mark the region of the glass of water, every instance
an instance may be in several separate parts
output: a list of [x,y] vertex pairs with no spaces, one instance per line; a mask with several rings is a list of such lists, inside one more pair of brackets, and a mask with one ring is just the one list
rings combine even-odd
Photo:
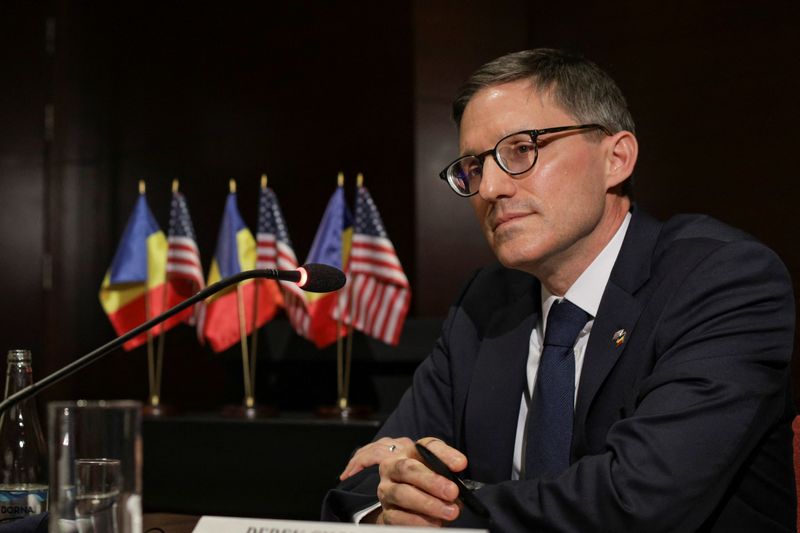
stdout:
[[92,459],[80,458],[75,460],[75,517],[79,531],[102,532],[100,531],[116,532],[120,531],[118,517],[119,510],[118,505],[122,486],[121,467],[121,461],[117,459],[98,458]]
[[48,427],[50,462],[50,478],[49,533],[142,533],[141,502],[141,403],[132,401],[80,401],[76,402],[57,402],[48,404]]

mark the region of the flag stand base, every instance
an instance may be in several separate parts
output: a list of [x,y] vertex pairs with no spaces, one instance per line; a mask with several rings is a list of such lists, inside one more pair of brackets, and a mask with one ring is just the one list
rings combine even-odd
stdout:
[[238,404],[236,405],[226,405],[222,411],[222,416],[226,418],[247,419],[255,419],[276,417],[279,414],[277,408],[267,405],[255,405],[251,407],[247,407],[246,405]]
[[142,412],[143,416],[148,417],[153,417],[172,416],[178,413],[178,409],[173,406],[161,404],[156,405],[149,404],[142,407]]
[[327,405],[325,406],[321,406],[316,409],[316,415],[321,418],[326,418],[330,419],[335,418],[343,420],[343,421],[351,419],[368,419],[373,413],[373,409],[367,406],[361,405],[349,405],[346,407],[342,408],[338,406]]

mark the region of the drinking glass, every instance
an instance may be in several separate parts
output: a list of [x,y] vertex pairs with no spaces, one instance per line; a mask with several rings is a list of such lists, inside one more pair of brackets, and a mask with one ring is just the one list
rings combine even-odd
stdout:
[[141,502],[141,403],[133,401],[79,401],[75,402],[57,402],[48,404],[48,425],[50,464],[50,501],[49,533],[142,533]]

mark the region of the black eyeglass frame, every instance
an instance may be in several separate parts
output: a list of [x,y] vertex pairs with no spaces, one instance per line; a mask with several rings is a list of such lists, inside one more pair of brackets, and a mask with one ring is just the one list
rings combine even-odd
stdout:
[[[500,168],[505,172],[511,176],[515,176],[523,174],[531,170],[535,165],[538,160],[538,147],[537,138],[541,135],[579,130],[599,129],[607,135],[613,135],[608,128],[599,124],[592,123],[587,124],[555,127],[535,130],[523,130],[509,134],[500,139],[492,149],[486,151],[476,155],[467,154],[456,159],[446,166],[439,174],[440,179],[446,181],[452,190],[461,197],[469,197],[477,194],[477,190],[468,194],[462,193],[454,183],[450,180],[450,170],[454,168],[457,163],[469,158],[477,158],[480,163],[482,169],[485,158],[489,155],[491,155]],[[534,157],[532,163],[527,169],[516,172],[511,172],[503,163],[498,155],[498,148],[506,139],[524,133],[530,135],[534,148]]]

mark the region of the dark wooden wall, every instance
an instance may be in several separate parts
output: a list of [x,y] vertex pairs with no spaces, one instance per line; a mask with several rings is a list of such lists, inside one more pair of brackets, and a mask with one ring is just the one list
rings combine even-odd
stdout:
[[[5,255],[2,286],[11,293],[4,314],[0,346],[31,346],[36,353],[37,374],[44,375],[108,339],[114,334],[99,306],[97,292],[136,197],[138,179],[147,180],[149,205],[165,231],[168,218],[170,182],[178,177],[189,202],[206,268],[210,264],[230,177],[239,180],[239,208],[248,225],[255,229],[260,175],[265,172],[281,201],[299,259],[306,255],[339,171],[346,173],[346,193],[352,201],[356,173],[362,171],[412,279],[414,273],[413,220],[413,130],[411,5],[398,5],[388,18],[381,7],[370,2],[234,3],[213,6],[155,2],[74,2],[55,0],[39,10],[19,1],[3,19],[3,51],[9,55],[2,88],[10,93],[0,104],[7,127],[1,128],[4,202],[2,233]],[[237,365],[236,355],[218,356],[199,346],[187,327],[167,335],[166,400],[201,407],[216,406],[227,397],[226,387],[241,388],[241,375],[227,370]],[[44,397],[146,396],[145,350],[111,356]],[[43,117],[46,104],[52,103],[54,119],[45,136]],[[55,28],[51,48],[44,47],[47,25]]]
[[[12,1],[0,4],[0,289],[4,295],[0,319],[0,349],[26,345],[36,350],[37,374],[44,375],[112,337],[112,332],[95,296],[136,196],[136,180],[147,179],[150,206],[166,230],[170,180],[178,177],[189,200],[206,266],[210,262],[229,177],[239,180],[239,205],[246,222],[255,227],[257,179],[265,171],[283,206],[298,256],[304,258],[339,169],[347,173],[350,198],[356,172],[363,172],[414,288],[413,318],[442,316],[466,275],[491,257],[464,201],[451,194],[435,174],[456,155],[456,133],[449,119],[449,101],[461,81],[483,62],[503,53],[531,46],[559,46],[583,53],[610,71],[627,95],[637,124],[642,153],[636,174],[636,200],[659,217],[686,211],[706,211],[759,237],[779,252],[800,287],[800,254],[793,215],[800,196],[795,159],[798,139],[798,8],[796,2],[672,2],[664,6],[625,0],[616,3],[544,4],[519,0],[406,2],[333,1],[204,3]],[[165,394],[169,401],[204,410],[240,396],[237,354],[218,356],[197,345],[188,327],[169,334]],[[145,356],[141,350],[116,354],[43,397],[146,397]],[[311,353],[307,345],[286,337],[285,328],[271,335],[281,352]],[[332,351],[304,356],[291,373],[318,385],[304,370],[305,356],[333,367]]]
[[[2,279],[0,317],[3,351],[16,342],[26,345],[44,337],[42,259],[44,252],[44,236],[43,203],[45,199],[44,166],[45,139],[44,132],[46,93],[48,85],[47,70],[44,63],[45,10],[39,6],[24,10],[17,15],[10,4],[5,3],[0,6],[0,69],[0,183],[0,275]],[[19,339],[12,339],[13,332],[24,332]],[[9,35],[15,35],[15,40],[5,39]]]
[[[423,249],[431,250],[417,264],[417,283],[430,289],[421,296],[425,309],[443,313],[448,301],[437,296],[453,293],[478,262],[490,258],[467,203],[442,187],[435,175],[457,153],[456,132],[449,120],[449,104],[458,83],[487,60],[526,47],[559,47],[583,54],[611,73],[625,94],[637,125],[641,153],[635,174],[635,199],[644,208],[662,219],[681,212],[705,212],[756,236],[778,252],[793,277],[796,301],[800,301],[800,242],[797,236],[797,206],[800,201],[800,171],[797,162],[800,80],[800,42],[796,31],[800,24],[800,3],[776,0],[758,5],[743,1],[675,2],[659,3],[624,0],[612,4],[598,1],[574,3],[507,1],[416,2],[416,44],[429,49],[416,56],[417,80],[417,176],[418,258]],[[800,377],[800,369],[795,365],[795,383]],[[795,355],[800,345],[796,334]]]
[[[662,3],[624,1],[611,10],[601,2],[589,2],[577,13],[555,4],[543,5],[531,19],[531,46],[553,46],[577,49],[609,70],[627,96],[636,123],[641,152],[635,175],[635,199],[648,211],[663,218],[682,212],[706,212],[759,238],[779,253],[794,280],[795,300],[800,302],[800,241],[797,237],[796,207],[800,201],[800,170],[797,163],[800,115],[797,97],[800,92],[800,42],[796,31],[800,22],[800,3],[777,0],[757,5],[739,1],[679,2]],[[795,358],[795,383],[800,377],[800,369]],[[800,344],[795,336],[795,357]]]

